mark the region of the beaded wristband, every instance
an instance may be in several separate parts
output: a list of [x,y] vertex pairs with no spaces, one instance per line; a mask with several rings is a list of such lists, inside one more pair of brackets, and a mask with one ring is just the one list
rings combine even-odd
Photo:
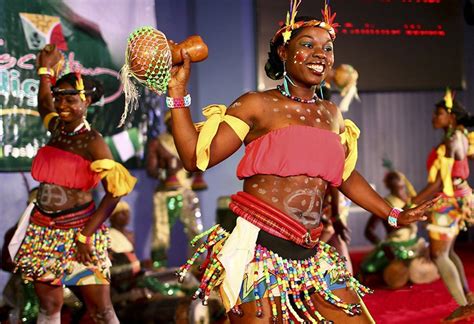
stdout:
[[398,218],[400,214],[403,210],[395,207],[396,208],[392,208],[388,216],[388,218],[387,220],[389,225],[396,228],[397,226],[398,228]]
[[86,236],[84,235],[80,232],[78,232],[76,238],[77,241],[84,244],[89,245],[92,243],[92,236]]
[[166,97],[166,103],[167,107],[171,109],[178,108],[185,108],[190,106],[191,104],[191,98],[190,94],[187,94],[186,96],[178,98]]
[[53,77],[55,76],[55,72],[52,68],[44,67],[40,67],[39,69],[38,67],[37,73],[39,76],[46,75],[50,75],[48,76]]

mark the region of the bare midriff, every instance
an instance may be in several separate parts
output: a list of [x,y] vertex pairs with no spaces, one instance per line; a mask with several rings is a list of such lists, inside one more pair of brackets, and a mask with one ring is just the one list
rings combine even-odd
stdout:
[[83,191],[79,189],[73,189],[53,184],[47,183],[41,183],[38,190],[37,199],[37,204],[43,209],[47,211],[51,211],[56,212],[65,210],[84,205],[92,200],[92,193],[90,192]]
[[281,177],[273,175],[256,175],[244,180],[244,191],[260,199],[270,205],[278,209],[294,219],[308,229],[312,229],[318,226],[320,222],[323,202],[327,186],[327,182],[318,177],[299,176]]

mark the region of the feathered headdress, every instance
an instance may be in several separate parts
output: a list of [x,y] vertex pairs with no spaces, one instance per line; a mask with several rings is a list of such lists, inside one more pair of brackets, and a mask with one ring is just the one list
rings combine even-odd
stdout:
[[281,36],[283,36],[283,43],[286,44],[291,37],[292,31],[298,29],[302,27],[319,27],[325,29],[329,34],[332,40],[334,40],[336,36],[336,29],[339,25],[334,22],[337,13],[332,13],[329,4],[329,0],[325,0],[325,5],[322,11],[322,20],[318,20],[302,21],[294,22],[300,5],[303,0],[290,0],[290,8],[286,16],[286,22],[284,26],[278,30],[272,39],[271,43],[275,43],[277,39]]
[[454,95],[448,86],[446,89],[446,92],[444,98],[446,110],[449,112],[447,113],[451,113],[453,106]]

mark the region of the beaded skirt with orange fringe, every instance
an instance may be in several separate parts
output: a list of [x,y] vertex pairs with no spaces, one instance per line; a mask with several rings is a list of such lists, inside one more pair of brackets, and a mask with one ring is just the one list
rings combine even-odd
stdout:
[[[69,229],[66,222],[58,222],[62,226],[55,226],[54,221],[61,219],[68,219],[68,215],[63,213],[60,217],[50,217],[50,215],[33,216],[40,211],[35,208],[23,242],[15,258],[16,267],[15,271],[20,271],[23,279],[29,281],[39,281],[54,285],[62,285],[71,286],[78,285],[109,284],[110,278],[109,270],[111,265],[107,251],[110,244],[107,226],[103,225],[93,234],[92,243],[93,247],[92,264],[87,265],[75,261],[76,247],[76,235],[82,229],[83,223],[77,221],[81,213],[76,211],[74,217],[70,218],[73,222]],[[47,218],[51,219],[49,225],[45,227]]]
[[[272,318],[276,321],[280,315],[284,322],[295,321],[306,321],[300,317],[302,313],[306,320],[321,322],[327,321],[318,311],[311,299],[310,294],[317,294],[329,303],[339,308],[348,315],[356,315],[362,312],[362,303],[347,304],[332,292],[336,289],[347,287],[353,289],[360,297],[372,291],[368,288],[362,285],[346,270],[345,263],[334,248],[323,242],[319,242],[313,249],[313,256],[300,260],[295,260],[281,257],[275,252],[254,241],[247,245],[247,238],[237,238],[237,250],[244,246],[255,246],[253,254],[247,263],[242,265],[236,261],[233,266],[243,267],[243,276],[232,280],[240,280],[240,291],[237,298],[231,296],[225,288],[227,277],[232,269],[225,265],[224,254],[229,253],[228,248],[224,249],[226,242],[231,241],[231,236],[240,231],[239,226],[251,226],[241,232],[246,233],[251,231],[253,225],[239,217],[236,228],[231,232],[227,231],[220,225],[216,225],[209,230],[195,238],[191,243],[193,245],[207,235],[207,240],[201,244],[193,256],[178,271],[178,276],[183,279],[193,264],[207,251],[207,256],[204,262],[199,268],[204,271],[199,288],[195,293],[194,297],[203,299],[205,305],[213,289],[218,289],[227,311],[239,312],[239,305],[246,302],[255,301],[257,305],[256,317],[263,316],[262,298],[268,298],[271,304]],[[275,298],[280,298],[281,306],[281,312],[278,308]]]

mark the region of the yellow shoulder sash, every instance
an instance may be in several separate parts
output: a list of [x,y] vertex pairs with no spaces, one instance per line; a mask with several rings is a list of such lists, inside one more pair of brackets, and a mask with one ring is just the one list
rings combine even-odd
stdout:
[[451,172],[454,164],[454,158],[450,157],[446,157],[446,146],[443,144],[438,147],[437,152],[437,157],[429,171],[428,180],[429,184],[435,182],[438,172],[439,172],[443,185],[443,193],[449,196],[453,196],[454,194]]
[[357,162],[358,154],[357,141],[359,137],[360,133],[359,128],[355,125],[356,124],[347,118],[344,122],[345,128],[344,132],[340,135],[342,144],[347,146],[347,154],[345,160],[343,176],[344,181],[349,177],[355,168]]
[[231,127],[240,139],[242,141],[244,140],[250,129],[250,128],[245,122],[238,118],[230,115],[225,115],[227,107],[224,105],[213,104],[208,106],[203,109],[203,114],[206,118],[206,121],[194,124],[199,133],[199,135],[196,148],[197,166],[200,170],[204,171],[208,166],[210,158],[210,148],[212,141],[218,130],[220,123],[225,122]]
[[131,175],[127,169],[121,164],[109,159],[102,159],[93,161],[90,166],[91,170],[100,174],[101,179],[105,178],[107,182],[107,191],[113,194],[114,197],[118,197],[126,195],[132,191],[137,181],[137,179]]
[[473,156],[474,154],[474,132],[469,132],[467,136],[468,138],[468,144],[469,142],[468,151],[468,156]]

